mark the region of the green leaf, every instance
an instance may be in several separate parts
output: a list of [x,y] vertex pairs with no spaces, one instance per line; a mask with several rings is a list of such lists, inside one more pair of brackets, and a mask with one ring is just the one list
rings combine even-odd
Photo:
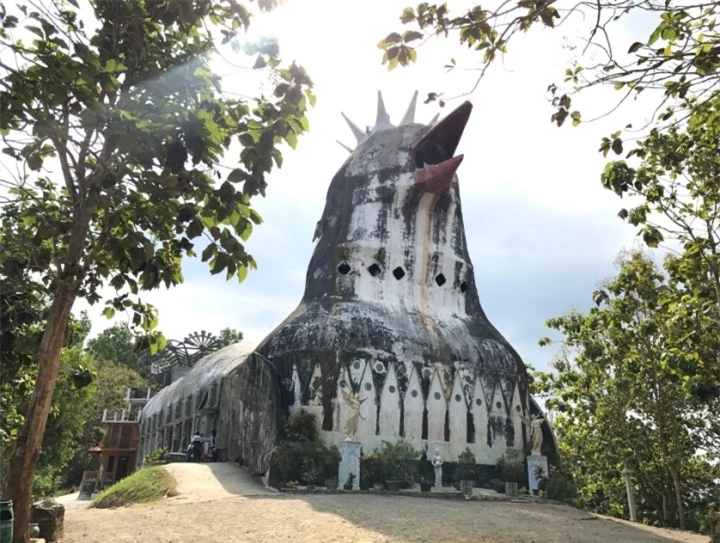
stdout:
[[648,41],[648,46],[651,46],[660,38],[664,25],[659,25],[653,32],[650,37]]
[[288,144],[292,149],[296,148],[298,142],[296,133],[292,130],[288,130],[287,134],[285,138]]
[[113,59],[109,59],[106,63],[104,68],[104,72],[112,74],[113,73],[117,73],[127,71],[128,67],[119,60]]
[[115,314],[115,310],[111,307],[107,307],[103,310],[103,314],[106,318],[111,319],[113,318]]
[[238,267],[237,274],[239,282],[243,282],[246,278],[248,273],[248,269],[247,267],[243,265],[239,265]]
[[415,31],[410,30],[403,33],[402,38],[403,43],[408,43],[415,40],[422,39],[424,36],[421,32]]

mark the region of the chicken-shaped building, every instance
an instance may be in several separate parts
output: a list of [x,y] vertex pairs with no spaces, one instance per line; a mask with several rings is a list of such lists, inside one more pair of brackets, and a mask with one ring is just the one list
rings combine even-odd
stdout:
[[[419,449],[427,445],[439,448],[443,458],[452,462],[468,446],[480,464],[495,465],[508,448],[523,449],[528,433],[521,420],[540,410],[529,395],[527,373],[521,358],[489,321],[481,306],[464,231],[457,171],[464,157],[455,153],[473,107],[466,101],[442,120],[425,125],[414,122],[417,92],[401,122],[393,127],[379,94],[375,127],[365,132],[348,120],[358,144],[330,183],[325,209],[315,231],[316,246],[308,268],[304,295],[298,307],[255,348],[232,346],[206,357],[188,375],[153,398],[142,416],[149,419],[164,409],[165,417],[177,401],[194,401],[193,416],[216,428],[230,459],[243,461],[264,472],[283,425],[294,412],[302,408],[316,415],[321,436],[329,445],[344,440],[344,427],[351,410],[342,392],[353,394],[362,402],[356,437],[366,454],[385,441],[405,437]],[[143,435],[156,436],[154,446],[167,445],[167,435],[153,424]],[[545,446],[555,449],[554,439],[548,439]],[[553,436],[545,423],[544,434]]]

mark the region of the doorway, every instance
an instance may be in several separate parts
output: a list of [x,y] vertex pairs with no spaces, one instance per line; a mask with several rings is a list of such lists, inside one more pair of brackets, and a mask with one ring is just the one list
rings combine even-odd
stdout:
[[118,481],[127,476],[128,468],[128,456],[120,456],[118,459],[115,477],[115,481]]

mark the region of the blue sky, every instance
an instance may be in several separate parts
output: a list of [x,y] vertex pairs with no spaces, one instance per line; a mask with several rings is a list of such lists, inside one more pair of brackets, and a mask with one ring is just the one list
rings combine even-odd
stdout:
[[[545,90],[552,81],[561,81],[567,63],[577,51],[570,49],[589,23],[580,20],[557,31],[538,30],[515,41],[505,62],[495,67],[471,98],[475,108],[458,151],[467,157],[458,171],[467,236],[481,301],[490,320],[508,339],[527,362],[544,369],[555,351],[537,346],[537,340],[548,333],[543,321],[573,309],[587,309],[597,283],[613,274],[613,262],[619,251],[634,244],[635,231],[615,216],[623,202],[600,186],[599,177],[605,161],[597,151],[601,137],[644,115],[645,107],[624,108],[611,118],[595,123],[559,129],[550,123],[551,110]],[[251,341],[259,341],[286,317],[301,300],[315,225],[323,210],[328,184],[348,154],[335,141],[354,142],[339,112],[343,111],[361,127],[374,123],[376,91],[382,89],[392,122],[400,119],[414,90],[458,95],[470,89],[477,73],[468,69],[448,73],[441,67],[453,56],[461,67],[472,67],[477,58],[451,41],[432,42],[421,49],[418,65],[389,72],[380,63],[379,38],[400,27],[397,17],[408,1],[369,0],[362,3],[322,3],[318,0],[291,0],[255,22],[252,36],[275,34],[287,60],[296,59],[314,78],[318,104],[310,113],[311,133],[302,137],[296,151],[286,150],[284,167],[270,176],[267,198],[254,201],[265,222],[255,230],[247,246],[260,265],[242,284],[210,276],[204,263],[188,262],[185,268],[185,284],[171,291],[159,290],[145,297],[159,308],[161,330],[173,340],[200,329],[216,332],[227,326],[242,330]],[[585,93],[580,101],[587,117],[605,110],[618,93],[607,89]],[[218,60],[218,71],[225,75],[226,87],[252,93],[244,71]],[[619,50],[651,31],[646,19],[617,31]],[[437,104],[419,105],[417,119],[428,121],[438,111]],[[108,325],[97,307],[90,309],[95,334]],[[324,21],[337,21],[314,34],[309,32],[321,14]],[[88,309],[82,302],[74,310]],[[449,102],[448,110],[461,102]]]

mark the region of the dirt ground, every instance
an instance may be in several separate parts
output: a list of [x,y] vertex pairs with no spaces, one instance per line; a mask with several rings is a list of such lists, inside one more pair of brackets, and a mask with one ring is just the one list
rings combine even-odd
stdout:
[[159,503],[109,510],[69,508],[65,516],[66,543],[117,542],[207,543],[216,542],[385,542],[389,543],[410,542],[543,543],[563,542],[604,543],[610,542],[665,543],[673,542],[707,543],[707,537],[645,527],[629,523],[597,517],[569,507],[545,504],[453,500],[371,495],[286,495],[267,490],[249,478],[240,470],[229,464],[206,465],[178,464],[169,468],[178,481],[179,495]]

